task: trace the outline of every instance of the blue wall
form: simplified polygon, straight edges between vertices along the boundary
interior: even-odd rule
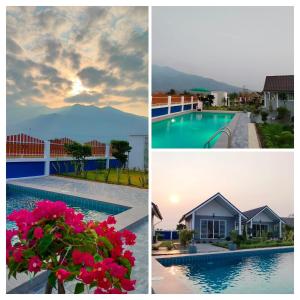
[[[182,111],[182,106],[180,105],[176,106],[172,106],[171,109],[171,113],[179,112]]]
[[[110,159],[109,164],[109,168],[119,168],[121,167],[121,163],[116,159]]]
[[[152,111],[152,117],[156,117],[168,114],[168,107],[162,107],[160,108],[153,108]]]
[[[159,240],[170,240],[171,238],[171,231],[169,230],[157,230],[159,231],[155,231],[156,235],[157,235]],[[174,240],[179,239],[179,236],[178,231],[172,231],[172,239]]]
[[[44,175],[44,162],[7,162],[6,165],[6,178],[16,178],[25,177],[36,176],[40,176]]]
[[[187,104],[189,105],[184,105],[184,110],[191,110],[192,107],[191,104]]]

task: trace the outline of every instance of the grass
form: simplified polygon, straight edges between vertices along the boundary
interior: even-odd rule
[[[276,123],[277,124],[256,124],[257,131],[260,139],[261,144],[263,148],[294,148],[294,139],[293,126]]]
[[[136,187],[148,189],[148,173],[141,171],[134,170],[120,169],[118,175],[117,169],[104,169],[102,170],[88,171],[77,176],[74,172],[65,174],[61,174],[61,176],[69,177],[93,181],[106,183],[123,185]]]
[[[289,246],[293,246],[295,242],[291,241],[276,241],[268,240],[270,241],[252,240],[248,240],[245,242],[241,243],[238,249],[250,249],[257,248],[274,247]],[[217,246],[228,249],[228,242],[215,242],[217,243],[213,243],[213,245]]]

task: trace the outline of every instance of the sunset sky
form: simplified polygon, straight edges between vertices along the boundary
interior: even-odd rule
[[[148,49],[148,12],[146,7],[7,7],[7,108],[45,106],[49,108],[57,108],[78,103],[81,104],[101,106],[112,106],[121,110],[141,115],[147,115]]]
[[[158,205],[163,217],[163,222],[158,224],[156,228],[174,229],[181,216],[218,192],[222,194],[238,208],[243,211],[266,205],[270,206],[275,212],[284,217],[294,212],[293,187],[293,154],[288,152],[240,152],[227,152],[199,153],[183,152],[179,153],[155,152],[152,156],[152,193],[151,200]]]

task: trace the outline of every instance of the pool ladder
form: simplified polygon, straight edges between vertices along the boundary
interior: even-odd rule
[[[221,133],[225,133],[227,136],[228,137],[227,148],[231,148],[232,135],[232,131],[228,127],[224,127],[222,128],[221,128],[212,135],[209,139],[204,145],[204,148],[210,148],[210,144],[213,139],[218,135]]]

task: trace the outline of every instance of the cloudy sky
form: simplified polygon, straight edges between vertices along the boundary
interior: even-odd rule
[[[78,103],[82,104],[102,106],[109,105],[128,112],[147,116],[148,46],[148,16],[147,8],[136,7],[7,7],[7,109],[39,107],[57,108]]]
[[[172,67],[184,72],[208,77],[234,85],[260,91],[263,89],[264,80],[266,75],[277,75],[294,74],[294,52],[293,7],[231,7],[154,7],[152,11],[152,48],[153,64]]]
[[[163,222],[156,226],[159,228],[174,229],[182,215],[192,209],[219,191],[222,194],[242,211],[266,205],[283,217],[287,216],[294,212],[293,177],[293,153],[287,152],[229,152],[199,153],[183,152],[179,153],[155,152],[152,156],[152,195],[151,200],[158,205],[163,217]]]

